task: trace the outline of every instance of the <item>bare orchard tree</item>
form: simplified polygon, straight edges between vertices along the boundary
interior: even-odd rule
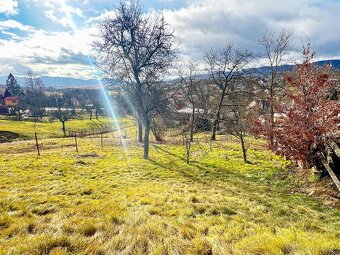
[[[10,106],[11,111],[15,113],[17,117],[17,120],[21,120],[22,118],[22,111],[23,113],[26,108],[27,110],[27,105],[26,103],[25,96],[23,93],[20,99],[15,102],[15,103]]]
[[[265,32],[262,36],[258,41],[258,42],[263,49],[262,55],[265,60],[265,65],[269,66],[269,73],[264,75],[269,82],[262,87],[263,90],[268,91],[269,102],[270,114],[270,125],[273,130],[274,126],[274,107],[272,103],[280,90],[282,91],[283,82],[280,83],[279,78],[279,69],[283,62],[284,58],[287,53],[289,49],[293,34],[293,32],[291,31],[282,30],[281,32],[277,33]],[[270,139],[271,144],[273,145],[273,136]]]
[[[247,144],[246,139],[249,134],[251,128],[252,122],[256,117],[258,111],[256,101],[254,101],[254,97],[249,92],[243,91],[238,91],[227,98],[229,103],[225,109],[223,121],[227,132],[235,137],[239,140],[242,150],[244,163],[248,163],[247,155],[247,151],[248,147]]]
[[[151,109],[149,114],[151,121],[151,129],[156,141],[159,142],[164,142],[164,132],[166,129],[173,121],[174,116],[170,101],[171,96],[168,92],[169,87],[163,83],[161,84],[155,84],[152,89],[149,89],[150,96],[148,101],[148,109]]]
[[[38,77],[30,70],[27,74],[26,83],[26,90],[25,97],[28,108],[30,113],[34,118],[35,122],[36,121],[40,118],[42,119],[45,109],[47,99],[45,94],[44,93],[44,85],[42,80]]]
[[[221,115],[221,111],[226,97],[229,93],[233,92],[235,82],[241,80],[244,75],[244,68],[249,62],[252,55],[248,50],[237,50],[232,47],[234,46],[230,44],[221,50],[213,50],[213,49],[204,52],[204,56],[207,67],[208,72],[213,83],[216,87],[218,91],[218,104],[215,113],[212,129],[212,133],[211,140],[216,140],[216,133],[219,123]]]
[[[115,11],[115,15],[104,20],[99,26],[100,40],[94,43],[94,49],[96,53],[94,60],[101,72],[109,78],[115,79],[128,86],[122,88],[127,90],[127,94],[131,99],[135,109],[137,117],[142,121],[145,128],[144,137],[144,158],[149,159],[149,139],[151,120],[151,111],[147,104],[153,96],[152,90],[157,82],[162,79],[171,65],[176,55],[174,47],[174,36],[162,14],[157,12],[150,14],[143,13],[141,5],[135,1],[127,3],[121,2]]]
[[[200,89],[202,78],[200,74],[199,76],[198,64],[196,61],[190,60],[188,64],[184,67],[180,67],[179,73],[180,81],[179,88],[180,86],[180,91],[184,94],[187,104],[187,106],[191,108],[190,131],[190,142],[193,142],[194,135],[196,123],[196,114],[199,109],[198,107],[199,103]]]
[[[66,129],[65,122],[76,116],[74,109],[71,98],[67,95],[60,93],[59,94],[54,96],[55,101],[54,104],[54,108],[55,108],[51,113],[51,119],[53,120],[55,119],[60,121],[62,125],[62,127],[63,135],[66,136]]]

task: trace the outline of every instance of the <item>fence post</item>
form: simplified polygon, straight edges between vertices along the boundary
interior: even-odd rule
[[[77,132],[74,133],[75,141],[75,145],[76,151],[78,154],[78,150],[77,137]]]
[[[103,132],[100,133],[101,141],[101,147],[103,150]]]
[[[39,144],[38,143],[37,133],[35,131],[35,137],[36,145],[38,156],[40,156]]]

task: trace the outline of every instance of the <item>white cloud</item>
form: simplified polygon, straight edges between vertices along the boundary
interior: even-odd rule
[[[0,29],[4,30],[13,29],[18,29],[22,31],[28,31],[32,29],[33,29],[33,27],[25,25],[22,24],[14,20],[3,20],[5,21],[0,21]]]
[[[13,15],[18,14],[18,2],[15,0],[1,0],[0,9],[0,13],[3,13],[7,15]]]
[[[313,48],[321,55],[325,57],[340,56],[340,34],[336,32],[340,23],[340,2],[329,0],[325,1],[315,0],[288,0],[279,2],[270,0],[216,0],[212,1],[208,0],[197,0],[189,2],[187,6],[176,10],[165,10],[164,14],[169,23],[175,28],[175,34],[181,39],[183,51],[187,54],[197,56],[201,55],[202,50],[211,47],[221,47],[227,43],[232,42],[235,46],[242,47],[246,47],[256,51],[260,51],[256,41],[266,30],[276,32],[282,29],[293,30],[295,35],[293,46],[293,51],[300,51],[302,46],[301,40],[306,41],[306,34],[310,38]]]
[[[174,29],[176,35],[182,43],[182,47],[185,57],[199,58],[203,50],[212,47],[221,47],[228,43],[233,42],[236,47],[245,47],[256,52],[260,50],[256,40],[267,30],[275,32],[284,28],[294,30],[295,38],[289,59],[299,59],[302,46],[301,40],[306,41],[307,35],[319,57],[332,58],[340,57],[340,35],[337,31],[340,23],[340,3],[332,0],[288,0],[279,2],[270,0],[189,0],[186,6],[180,9],[164,10],[165,17]],[[86,62],[86,56],[90,54],[91,48],[92,35],[97,33],[94,23],[104,17],[115,15],[113,11],[102,11],[98,16],[90,17],[84,17],[87,12],[85,7],[79,7],[91,3],[91,8],[100,2],[81,0],[70,1],[66,0],[26,0],[38,2],[46,16],[54,22],[65,27],[66,32],[54,32],[34,28],[10,19],[0,21],[0,65],[2,74],[6,74],[13,68],[22,75],[30,68],[41,74],[55,76],[64,76],[90,78],[92,73],[90,67]],[[86,20],[83,25],[75,24],[75,19]],[[22,30],[16,34],[12,29]],[[16,2],[5,0],[0,0],[3,9],[3,1]],[[1,34],[5,35],[5,39],[1,39]]]
[[[87,56],[90,52],[91,48],[92,37],[91,36],[94,32],[92,28],[86,28],[69,32],[49,32],[42,30],[30,30],[29,35],[24,37],[18,37],[13,40],[0,39],[0,56],[1,76],[11,71],[10,67],[16,66],[20,65],[16,70],[17,74],[22,75],[26,73],[29,68],[40,74],[46,75],[66,77],[85,78],[91,78],[92,74],[90,66],[90,62],[86,63]]]
[[[57,1],[53,0],[47,0],[44,4],[45,8],[46,6],[45,16],[51,20],[55,23],[63,25],[64,27],[68,27],[74,30],[77,29],[77,25],[74,21],[74,16],[78,17],[85,18],[84,14],[80,8],[72,7],[73,6],[67,4],[65,0],[61,0]]]

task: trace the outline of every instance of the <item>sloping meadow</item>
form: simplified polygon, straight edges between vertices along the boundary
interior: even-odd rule
[[[280,173],[288,171],[289,162],[259,147],[249,149],[249,164],[244,164],[239,145],[225,142],[212,148],[205,144],[196,149],[190,165],[185,164],[185,147],[180,145],[152,145],[149,162],[141,159],[142,148],[132,143],[125,146],[105,146],[102,150],[98,141],[90,138],[81,138],[81,152],[76,153],[73,147],[47,148],[38,158],[34,151],[18,153],[5,148],[6,144],[0,145],[0,254],[339,254],[340,248],[340,214],[338,210],[324,207],[316,200],[301,194],[293,194],[289,192],[292,183],[287,179],[278,178]],[[18,142],[15,147],[25,146],[25,142]],[[63,144],[64,138],[56,141]]]

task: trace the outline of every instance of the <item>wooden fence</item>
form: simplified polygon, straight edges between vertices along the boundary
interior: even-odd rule
[[[321,157],[321,162],[329,174],[334,183],[339,191],[340,193],[340,182],[338,178],[337,174],[340,175],[340,170],[339,172],[340,164],[340,149],[338,144],[334,142],[332,142],[326,145],[326,152],[323,154],[319,154],[320,159]]]

